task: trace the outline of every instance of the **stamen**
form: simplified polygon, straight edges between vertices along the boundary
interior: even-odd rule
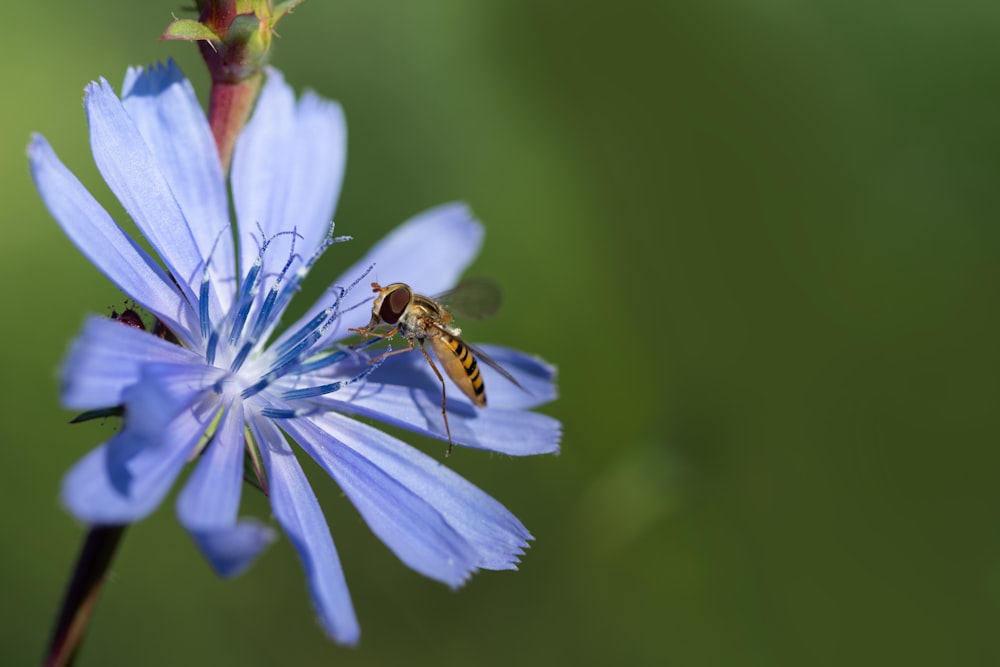
[[[376,263],[372,263],[361,273],[362,274],[346,288],[345,293],[352,291],[361,281],[365,279],[368,274],[374,269]]]
[[[308,260],[304,261],[302,265],[288,281],[284,282],[284,286],[279,292],[278,288],[291,262],[291,257],[268,295],[268,299],[262,307],[256,327],[251,337],[256,340],[263,336],[267,326],[277,324],[271,321],[270,312],[282,312],[297,291],[314,264],[326,250],[333,244],[351,240],[350,236],[333,237],[334,224],[331,223],[324,241]]]
[[[336,303],[311,319],[290,338],[274,349],[274,354],[278,357],[271,364],[271,369],[255,384],[243,390],[243,398],[247,398],[261,392],[277,379],[298,368],[302,360],[321,337],[323,329],[323,324],[329,317],[331,312],[336,310]],[[250,350],[248,342],[240,351],[236,361],[243,362]],[[337,302],[341,301],[338,295]]]
[[[347,292],[361,282],[372,269],[372,264],[347,289],[335,286],[330,291],[334,293],[334,302],[315,315],[292,335],[266,353],[267,357],[272,359],[269,370],[254,384],[243,389],[241,396],[245,399],[258,394],[286,375],[325,368],[347,357],[347,352],[322,355],[314,355],[317,344],[341,317],[340,306]],[[250,335],[244,337],[229,369],[235,373],[240,369],[260,341],[276,323],[274,315],[282,312],[315,262],[330,245],[348,240],[351,237],[334,237],[332,223],[327,237],[309,259],[304,261],[293,276],[288,274],[296,257],[294,239],[287,260],[277,275],[257,313]],[[300,236],[296,230],[276,234],[263,242],[256,260],[244,280],[239,293],[237,311],[232,323],[229,341],[234,347],[240,340],[241,334],[245,329],[263,279],[262,273],[263,258],[274,239],[281,235]],[[340,387],[344,383],[335,383],[313,391],[313,396],[328,393]],[[211,341],[213,357],[218,343],[218,335]],[[366,375],[370,370],[347,382],[352,382]]]
[[[210,312],[210,284],[209,269],[219,242],[223,234],[230,230],[227,223],[216,236],[203,268],[203,274],[199,296],[199,314],[202,338],[203,340],[208,338],[211,329]]]
[[[330,352],[321,356],[314,357],[300,365],[298,369],[299,373],[306,373],[311,372],[325,368],[341,361],[350,356],[362,356],[359,351],[383,341],[381,338],[371,338],[351,347]]]
[[[287,366],[296,365],[303,357],[302,353],[314,344],[320,338],[320,331],[311,332],[297,344],[280,356],[272,365],[268,375],[285,370]]]
[[[356,287],[374,269],[374,263],[366,268],[358,278],[345,288],[338,288],[341,292],[337,305],[338,307],[337,314],[330,319],[328,323],[324,325],[322,331],[324,335],[320,343],[324,345],[327,341],[326,333],[331,330],[334,323],[340,319],[343,315],[356,309],[370,304],[370,299],[365,299],[355,304],[344,309],[339,308],[339,304],[343,301],[344,297]]]
[[[304,325],[294,334],[275,348],[275,353],[282,356],[291,348],[298,345],[299,341],[307,336],[314,331],[319,330],[325,322],[336,309],[341,297],[339,295],[336,302],[319,313],[312,319]]]
[[[281,377],[297,369],[303,355],[302,353],[307,350],[319,339],[319,332],[313,331],[300,341],[299,344],[288,350],[273,363],[270,370],[255,384],[245,389],[242,393],[243,398],[248,398],[260,392]]]
[[[279,289],[283,282],[285,277],[293,262],[298,256],[295,252],[295,241],[300,236],[294,228],[291,233],[292,237],[292,241],[288,257],[285,264],[279,272],[258,314],[256,323],[250,337],[255,342],[259,339],[264,330],[271,321],[271,315],[274,304],[278,296],[283,290]]]
[[[282,394],[282,398],[286,400],[293,400],[314,397],[331,393],[338,391],[344,387],[363,379],[383,364],[381,360],[368,365],[361,373],[353,377],[343,381],[339,381],[318,386],[292,390],[287,391]]]
[[[289,400],[308,398],[335,392],[340,390],[344,386],[345,382],[339,381],[324,385],[296,390],[291,390],[282,394],[282,398]]]
[[[206,270],[203,276],[200,288],[199,301],[199,315],[202,339],[208,338],[210,330],[210,317],[209,308],[210,282],[207,270],[207,263]]]
[[[277,287],[281,280],[280,274],[276,282],[271,288],[257,316],[257,320],[253,330],[248,338],[249,344],[254,345],[259,339],[264,330],[270,322],[274,304],[278,295],[278,291]]]
[[[230,371],[234,373],[239,371],[254,346],[255,342],[253,341],[247,341],[240,349],[230,366]]]
[[[260,415],[274,419],[293,419],[314,414],[321,411],[314,407],[309,408],[289,409],[267,408],[260,409]]]
[[[300,235],[294,229],[290,231],[279,232],[264,241],[256,259],[247,276],[240,291],[239,308],[231,329],[229,340],[230,346],[235,346],[242,332],[247,320],[249,312],[252,307],[260,288],[262,260],[270,244],[280,236],[291,235],[292,239],[289,258],[278,279],[283,275],[295,257],[294,249],[295,241]]]
[[[238,297],[238,308],[237,313],[233,321],[229,339],[229,345],[235,345],[244,324],[257,292],[257,278],[260,272],[262,265],[262,258],[259,254],[242,284]]]
[[[213,365],[215,358],[219,339],[219,335],[218,331],[212,331],[208,343],[206,351],[206,360],[209,365]]]
[[[241,396],[243,399],[247,399],[259,393],[269,386],[273,379],[274,378],[265,377],[256,383],[246,388],[241,392]]]

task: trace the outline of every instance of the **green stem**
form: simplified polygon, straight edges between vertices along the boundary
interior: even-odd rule
[[[72,578],[69,583],[58,620],[49,645],[49,649],[44,663],[46,667],[66,667],[72,665],[84,637],[99,594],[118,546],[127,526],[123,525],[91,526],[83,543]]]

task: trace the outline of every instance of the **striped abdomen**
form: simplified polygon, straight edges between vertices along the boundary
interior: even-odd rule
[[[443,366],[446,373],[471,401],[480,407],[486,407],[485,385],[475,356],[466,344],[458,338],[441,332],[438,336],[428,337],[425,342],[430,345]]]

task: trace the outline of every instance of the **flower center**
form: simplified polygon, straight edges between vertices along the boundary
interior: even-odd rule
[[[233,304],[221,321],[212,322],[208,306],[212,286],[206,269],[200,290],[200,318],[203,337],[206,341],[205,358],[209,364],[227,370],[226,376],[216,384],[215,389],[222,399],[249,399],[267,392],[262,411],[272,417],[290,417],[317,409],[312,405],[297,405],[299,401],[334,392],[367,376],[379,364],[366,364],[362,372],[336,380],[332,367],[352,355],[365,354],[362,350],[377,340],[367,341],[353,348],[326,345],[324,334],[341,318],[343,298],[367,275],[371,267],[347,287],[333,286],[327,291],[332,297],[331,303],[268,349],[264,344],[279,324],[281,315],[313,265],[327,248],[350,237],[332,237],[332,225],[330,233],[314,254],[292,273],[291,268],[296,258],[295,241],[300,237],[295,230],[281,232],[263,242],[257,257],[237,289]],[[290,236],[292,240],[286,261],[268,282],[264,260],[273,240],[280,236]]]

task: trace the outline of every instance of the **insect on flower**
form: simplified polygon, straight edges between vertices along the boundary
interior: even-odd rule
[[[85,101],[95,164],[143,239],[128,234],[62,162],[46,139],[36,134],[29,147],[32,176],[49,211],[79,250],[127,296],[127,310],[116,321],[92,317],[70,347],[59,374],[62,404],[88,418],[125,414],[122,429],[80,459],[63,478],[60,500],[78,520],[98,526],[128,525],[149,516],[178,484],[177,516],[216,572],[227,578],[246,570],[277,536],[269,523],[241,515],[245,461],[251,462],[248,478],[266,489],[272,516],[298,552],[319,623],[334,641],[357,644],[360,627],[329,526],[298,458],[308,456],[336,482],[377,537],[409,568],[456,589],[476,571],[514,569],[532,536],[511,512],[453,471],[378,426],[427,433],[425,388],[430,377],[422,363],[402,364],[391,375],[371,365],[367,349],[343,349],[348,328],[365,325],[371,296],[354,290],[375,266],[391,267],[432,295],[452,287],[478,253],[485,229],[464,204],[436,207],[403,223],[342,272],[298,318],[283,325],[286,309],[321,255],[347,238],[332,236],[331,222],[345,164],[347,134],[340,106],[311,92],[298,97],[277,70],[268,69],[251,117],[237,139],[231,170],[223,167],[195,89],[174,63],[128,71],[120,97],[105,79],[88,86]],[[515,372],[528,394],[504,385],[491,390],[491,410],[449,414],[465,446],[517,456],[559,452],[560,422],[533,409],[555,398],[555,368],[529,354],[498,346],[487,351]],[[436,302],[419,312],[426,320],[403,317],[414,298],[408,288],[385,305],[388,326],[425,338],[453,334]],[[364,379],[368,391],[344,391]]]
[[[461,329],[450,325],[454,318],[448,308],[470,319],[483,319],[492,315],[500,305],[500,290],[493,282],[479,279],[466,279],[452,290],[433,299],[417,293],[406,283],[392,283],[384,287],[376,282],[371,283],[373,290],[377,295],[373,301],[371,320],[367,326],[348,330],[368,338],[373,336],[389,340],[398,332],[408,343],[408,348],[388,351],[372,360],[376,362],[393,355],[413,351],[415,341],[441,384],[442,414],[449,444],[446,456],[450,456],[453,445],[447,414],[447,402],[444,378],[425,348],[430,347],[448,376],[477,407],[486,407],[487,402],[484,382],[476,359],[490,366],[513,384],[526,391],[515,378],[481,350],[460,339]],[[380,327],[391,327],[387,332],[377,332]]]

